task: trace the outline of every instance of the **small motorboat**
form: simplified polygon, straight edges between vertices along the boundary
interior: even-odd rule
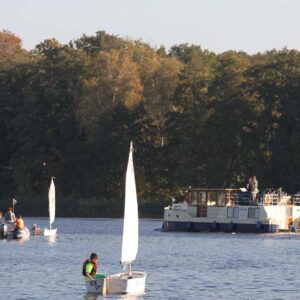
[[[15,229],[15,224],[13,223],[4,223],[6,224],[1,224],[1,230],[0,230],[2,239],[3,238],[9,238],[20,239],[27,238],[30,236],[30,232],[27,227],[25,227],[21,229]]]
[[[28,238],[30,236],[30,232],[27,227],[23,227],[25,228],[15,230],[13,234],[13,236],[15,239],[19,239]]]
[[[35,236],[40,235],[44,235],[44,231],[36,224],[33,224],[32,228],[31,229],[31,234]]]
[[[3,238],[7,238],[11,237],[12,239],[15,229],[15,223],[11,222],[7,222],[3,224],[1,224],[1,228],[0,233],[1,231],[1,237]]]

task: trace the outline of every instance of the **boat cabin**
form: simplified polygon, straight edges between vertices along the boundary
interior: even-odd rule
[[[295,229],[300,228],[300,193],[292,198],[280,189],[267,189],[263,193],[253,194],[242,188],[240,189],[218,188],[214,189],[200,188],[189,188],[184,201],[179,203],[173,202],[171,206],[165,207],[163,229],[169,231],[173,230],[188,231],[198,231],[251,232],[276,232],[279,230],[288,230],[293,226]]]
[[[279,190],[267,190],[262,194],[257,194],[254,200],[251,192],[243,191],[240,189],[222,189],[218,188],[214,189],[198,188],[190,188],[188,192],[185,200],[188,206],[192,206],[197,207],[197,217],[207,217],[207,207],[214,206],[220,207],[237,205],[254,206],[279,205],[280,204],[287,205],[291,201],[291,197]]]

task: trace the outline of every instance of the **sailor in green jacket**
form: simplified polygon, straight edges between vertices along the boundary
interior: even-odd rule
[[[88,280],[92,280],[96,277],[97,273],[97,267],[98,257],[96,253],[92,253],[90,256],[90,258],[85,261],[83,265],[82,273]]]

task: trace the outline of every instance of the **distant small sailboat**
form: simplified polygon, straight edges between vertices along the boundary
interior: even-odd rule
[[[101,278],[86,282],[87,291],[92,293],[113,294],[143,294],[145,291],[146,273],[144,272],[132,271],[131,264],[136,258],[138,250],[138,209],[135,179],[133,161],[133,147],[131,142],[128,162],[126,176],[125,203],[122,249],[121,258],[121,263],[127,266],[127,272],[109,275],[105,278]]]
[[[55,219],[55,187],[53,179],[53,177],[52,176],[48,195],[49,207],[49,229],[45,229],[44,232],[44,236],[51,236],[56,235],[57,229],[58,228],[52,229],[51,226]]]

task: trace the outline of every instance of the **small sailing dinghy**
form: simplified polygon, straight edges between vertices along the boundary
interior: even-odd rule
[[[136,258],[138,250],[138,210],[136,188],[133,161],[133,147],[131,142],[128,162],[126,176],[125,203],[122,249],[121,259],[121,263],[127,266],[127,272],[109,275],[105,278],[100,278],[86,282],[87,291],[92,293],[109,294],[132,294],[137,295],[145,293],[146,272],[132,271],[131,264]]]
[[[53,179],[53,177],[52,176],[48,195],[49,207],[49,229],[44,229],[44,236],[51,236],[56,235],[57,229],[58,228],[53,229],[51,228],[51,224],[54,222],[55,218],[55,187]]]

